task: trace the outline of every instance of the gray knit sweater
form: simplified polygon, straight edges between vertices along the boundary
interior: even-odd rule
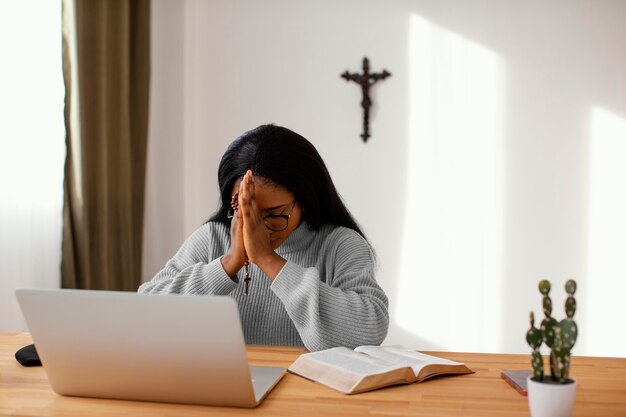
[[[361,345],[380,344],[386,336],[388,327],[388,299],[375,280],[373,253],[368,243],[356,232],[348,228],[326,225],[315,231],[303,222],[275,252],[288,261],[273,282],[255,265],[250,265],[251,278],[248,297],[243,294],[243,271],[239,271],[236,280],[231,279],[223,269],[220,259],[230,247],[230,232],[226,225],[216,222],[208,222],[195,231],[184,243],[177,253],[153,279],[139,287],[139,293],[159,293],[229,295],[237,302],[246,343],[251,344],[304,346],[310,350],[320,350],[338,346],[355,347]]]

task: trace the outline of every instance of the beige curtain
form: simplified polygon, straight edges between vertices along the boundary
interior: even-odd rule
[[[66,94],[65,118],[67,155],[65,163],[62,274],[62,288],[120,290],[136,290],[141,280],[141,263],[149,97],[150,23],[150,0],[63,0],[63,65]]]

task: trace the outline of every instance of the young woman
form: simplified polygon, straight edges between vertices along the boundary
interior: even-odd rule
[[[388,299],[375,280],[375,258],[371,247],[339,196],[321,156],[309,141],[288,129],[273,125],[263,125],[242,135],[231,144],[221,159],[218,171],[221,203],[216,213],[187,239],[177,253],[153,279],[139,287],[139,293],[160,293],[230,295],[238,304],[246,343],[303,346],[312,351],[341,346],[353,348],[360,345],[380,344],[386,336],[388,327]]]

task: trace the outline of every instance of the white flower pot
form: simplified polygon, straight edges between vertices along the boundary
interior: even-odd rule
[[[548,381],[539,382],[532,380],[532,376],[528,376],[527,381],[528,400],[530,411],[532,417],[570,417],[573,409],[577,384],[575,380],[566,384],[562,384],[550,380]]]

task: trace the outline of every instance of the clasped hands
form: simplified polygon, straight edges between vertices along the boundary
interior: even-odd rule
[[[220,260],[226,272],[230,277],[234,277],[247,260],[256,265],[273,281],[287,261],[275,253],[270,241],[270,231],[266,228],[262,214],[257,205],[255,197],[255,181],[252,171],[248,170],[239,184],[238,199],[231,223],[231,244],[227,253]]]

